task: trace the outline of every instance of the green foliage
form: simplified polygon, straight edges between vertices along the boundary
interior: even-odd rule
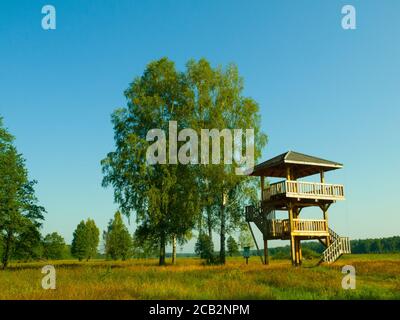
[[[242,208],[250,193],[255,194],[254,187],[249,177],[236,175],[236,171],[240,166],[235,162],[231,165],[220,164],[196,165],[168,164],[169,156],[165,164],[149,165],[146,161],[146,152],[151,143],[145,139],[147,134],[151,129],[157,128],[168,132],[169,121],[177,121],[178,131],[188,127],[194,129],[200,137],[201,129],[216,129],[220,130],[228,128],[243,129],[253,128],[255,133],[254,150],[255,161],[261,154],[261,150],[266,142],[266,136],[260,132],[260,120],[258,104],[253,100],[243,96],[243,82],[235,65],[230,65],[225,68],[212,68],[205,59],[188,61],[185,72],[178,72],[173,62],[163,58],[149,64],[141,77],[136,77],[125,93],[128,103],[126,108],[116,110],[112,116],[116,149],[101,161],[104,175],[103,186],[113,186],[115,200],[120,206],[122,213],[128,216],[135,211],[137,222],[148,231],[149,239],[158,239],[160,248],[160,264],[165,263],[165,246],[174,234],[180,243],[186,241],[188,232],[202,219],[201,214],[207,212],[208,229],[212,230],[218,222],[221,239],[221,257],[223,263],[225,258],[225,234],[236,228],[243,218]],[[178,141],[178,149],[187,141]],[[167,151],[169,147],[169,139],[166,139]],[[223,202],[225,196],[228,203]]]
[[[247,226],[248,225],[244,225],[240,233],[239,239],[239,243],[242,248],[247,247],[253,248],[254,246],[254,241],[250,231]]]
[[[258,159],[261,154],[261,150],[266,143],[266,137],[260,130],[260,120],[258,104],[252,99],[243,95],[243,80],[240,76],[236,66],[231,64],[224,68],[220,67],[214,68],[204,58],[197,61],[191,60],[187,63],[186,78],[189,85],[191,96],[190,104],[193,108],[191,123],[191,127],[196,129],[199,133],[202,128],[214,128],[220,131],[226,128],[232,128],[243,129],[250,128],[254,129],[255,138],[254,145],[254,160]],[[220,151],[220,164],[205,165],[198,168],[197,181],[201,194],[202,208],[209,231],[217,227],[220,234],[220,262],[225,264],[225,235],[239,226],[243,219],[242,209],[248,199],[249,194],[255,194],[253,179],[249,177],[235,174],[241,166],[236,162],[226,166],[221,158],[225,151],[223,146]]]
[[[105,252],[107,257],[115,260],[120,259],[125,260],[132,255],[132,249],[133,241],[127,228],[124,223],[121,214],[118,210],[114,215],[114,219],[110,220],[107,230],[103,232],[103,237],[105,245]]]
[[[313,250],[307,247],[302,247],[302,255],[303,259],[310,259],[321,258],[321,255]]]
[[[95,223],[94,220],[88,219],[85,224],[86,230],[86,237],[87,241],[86,252],[86,258],[89,259],[97,256],[98,249],[100,232]]]
[[[150,235],[147,230],[146,231],[143,225],[137,228],[133,236],[133,249],[132,256],[135,258],[153,258],[158,256],[159,252],[158,239],[151,239]]]
[[[303,260],[304,259],[306,259],[321,258],[321,254],[324,249],[324,247],[318,242],[304,242],[301,244]],[[290,247],[291,246],[287,245],[286,246],[271,248],[268,249],[269,255],[274,259],[290,259]]]
[[[99,230],[95,224],[94,220],[88,219],[86,222],[82,220],[78,225],[73,235],[73,240],[71,246],[71,252],[72,256],[76,257],[80,261],[83,259],[89,260],[97,255],[97,249],[99,242]]]
[[[290,254],[290,248],[289,246],[289,250],[285,250],[288,248],[286,248],[282,250],[269,250],[269,252],[272,258],[275,259],[279,259],[286,260],[290,259],[291,255]]]
[[[37,254],[33,248],[38,242],[38,229],[41,225],[45,211],[44,207],[37,205],[38,201],[35,195],[34,187],[36,180],[29,180],[24,158],[18,153],[16,148],[13,143],[14,139],[3,126],[2,119],[0,117],[0,237],[2,240],[2,251],[1,261],[5,269],[13,254],[26,259]],[[32,242],[30,247],[25,244],[24,240]]]
[[[152,241],[146,240],[142,242],[136,241],[136,239],[134,239],[133,246],[133,252],[132,256],[135,258],[154,258],[158,256],[159,252],[159,250],[158,245],[154,245],[156,244]]]
[[[350,240],[352,254],[381,253],[396,253],[400,252],[400,236],[393,236],[395,237],[379,238],[372,239]],[[326,248],[320,243],[315,241],[311,241],[302,243],[303,257],[304,255],[304,249],[309,249],[317,253],[317,254],[321,254]],[[290,249],[288,245],[285,250],[286,250],[290,253]],[[279,248],[271,248],[271,250],[276,250]]]
[[[70,244],[66,244],[65,247],[64,255],[64,259],[67,259],[72,260],[74,257],[71,252],[71,249],[72,245]]]
[[[396,253],[400,252],[400,236],[391,237],[376,239],[352,240],[351,243],[351,247],[352,253]]]
[[[78,225],[73,234],[73,238],[71,246],[71,254],[80,261],[86,257],[87,247],[87,241],[86,226],[84,221],[82,220]]]
[[[302,244],[301,245],[304,250],[306,248],[311,250],[319,254],[321,254],[326,248],[320,242],[316,241],[308,241],[306,242],[302,242]]]
[[[214,253],[214,248],[213,243],[209,236],[209,235],[203,233],[201,234],[200,234],[197,241],[195,245],[195,252],[201,259],[205,259],[207,263],[211,263],[215,262]]]
[[[235,239],[231,236],[229,236],[227,240],[227,247],[228,255],[232,257],[233,256],[238,255],[239,251],[239,247]]]
[[[43,246],[42,242],[41,235],[37,227],[32,223],[27,222],[23,229],[15,239],[14,249],[12,254],[12,258],[24,261],[36,260],[42,257],[43,253]]]
[[[48,234],[46,235],[43,240],[43,257],[47,259],[57,260],[58,259],[62,259],[66,257],[66,251],[67,249],[63,237],[56,232],[52,232],[54,233]]]
[[[165,246],[173,234],[181,241],[185,241],[187,233],[193,228],[199,209],[198,193],[193,166],[177,164],[165,164],[149,165],[146,160],[146,150],[153,143],[146,140],[146,135],[151,129],[158,128],[168,132],[170,119],[178,122],[178,130],[187,125],[193,110],[189,104],[190,93],[183,74],[176,71],[174,63],[164,58],[149,64],[141,77],[136,77],[125,93],[128,103],[126,108],[116,110],[112,116],[116,149],[108,154],[102,162],[104,175],[103,186],[114,186],[114,197],[124,215],[130,216],[131,212],[135,212],[138,224],[144,226],[148,232],[148,239],[158,239],[160,250],[160,264],[165,264]]]

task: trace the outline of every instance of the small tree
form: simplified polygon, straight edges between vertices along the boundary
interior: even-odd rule
[[[228,255],[231,257],[238,254],[239,252],[238,244],[232,236],[228,236],[230,237],[227,240],[227,247]]]
[[[110,220],[107,230],[103,233],[103,237],[105,244],[105,252],[107,257],[115,260],[120,259],[125,260],[131,256],[132,252],[132,238],[129,233],[129,232],[122,219],[121,214],[118,210],[114,215],[114,219]]]
[[[99,238],[100,232],[95,223],[94,220],[88,219],[85,224],[86,230],[86,236],[87,240],[86,249],[86,259],[88,260],[91,258],[96,256],[98,251],[97,251],[99,243]]]
[[[43,256],[47,259],[61,259],[64,257],[66,249],[65,242],[62,236],[57,233],[58,232],[54,232],[50,234],[48,234],[44,237],[43,244]]]
[[[88,260],[97,254],[97,249],[99,242],[99,230],[93,220],[89,219],[85,222],[82,220],[78,225],[73,235],[73,240],[71,246],[71,252],[72,256],[76,257],[80,261],[84,258]]]
[[[209,236],[210,235],[204,234],[206,233],[201,233],[199,236],[195,246],[195,253],[200,256],[201,259],[205,259],[207,263],[213,263],[215,259],[213,254],[214,250],[213,243]]]
[[[73,234],[73,238],[71,246],[71,254],[80,261],[85,258],[87,245],[87,241],[86,226],[84,221],[82,220],[78,225]]]

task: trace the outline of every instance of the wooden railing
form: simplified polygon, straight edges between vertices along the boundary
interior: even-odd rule
[[[351,249],[350,242],[349,238],[345,237],[339,237],[323,252],[322,256],[323,256],[322,260],[325,262],[331,263],[335,261],[343,254],[351,253]]]
[[[274,237],[281,237],[290,233],[290,224],[288,219],[281,220],[277,219],[272,219],[274,220],[269,220],[266,226],[268,235]]]
[[[328,232],[328,228],[327,221],[325,220],[304,219],[303,219],[293,219],[293,232],[309,233]]]
[[[276,219],[273,210],[267,211],[261,209],[261,205],[256,206],[246,206],[246,222],[254,222],[264,235],[274,238],[284,238],[290,235],[291,228],[289,219]],[[332,243],[336,238],[340,237],[328,228],[327,220],[320,219],[300,219],[293,219],[292,230],[296,235],[315,236],[330,236]]]
[[[328,227],[326,220],[293,219],[293,232],[298,234],[307,235],[316,235],[323,236],[324,234],[329,235]],[[286,236],[290,234],[290,224],[289,219],[285,219],[281,220],[277,219],[268,220],[266,224],[266,232],[269,236],[274,237],[282,237]]]
[[[277,195],[284,194],[288,197],[303,198],[317,199],[340,200],[344,200],[344,186],[337,184],[330,184],[313,182],[295,181],[290,181],[286,180],[275,183],[269,185],[263,192],[262,196],[264,201],[268,201],[273,197]]]
[[[271,184],[264,190],[263,191],[263,200],[268,200],[273,196],[286,193],[286,186],[285,181],[281,181],[276,183]]]

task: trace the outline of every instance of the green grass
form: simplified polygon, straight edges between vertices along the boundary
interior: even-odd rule
[[[344,256],[335,264],[317,266],[317,260],[306,261],[301,268],[293,268],[287,260],[274,260],[267,266],[262,265],[257,257],[252,257],[247,266],[242,257],[230,258],[225,266],[204,266],[200,260],[195,258],[180,258],[175,266],[158,267],[156,260],[135,260],[114,262],[101,260],[79,262],[71,260],[47,262],[21,263],[13,263],[8,270],[0,271],[0,299],[400,299],[400,254],[383,255],[354,255]],[[41,288],[41,267],[47,264],[53,264],[57,272],[57,290],[45,290]],[[344,290],[341,286],[343,275],[340,268],[348,263],[356,268],[356,290]]]

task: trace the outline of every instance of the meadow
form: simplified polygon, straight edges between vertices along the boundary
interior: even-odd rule
[[[332,265],[317,265],[318,260],[306,260],[302,267],[293,268],[288,260],[272,260],[268,266],[262,265],[258,257],[251,257],[247,266],[242,257],[229,258],[225,266],[205,266],[199,258],[179,258],[176,265],[158,266],[156,259],[134,259],[127,261],[116,261],[95,260],[87,262],[80,262],[72,260],[48,261],[29,263],[12,263],[9,269],[0,271],[0,299],[400,299],[400,254],[361,254],[344,256]],[[56,290],[44,290],[41,286],[42,275],[41,268],[49,263],[56,267]],[[353,265],[356,270],[356,290],[343,290],[341,284],[344,275],[340,272],[343,265]]]

